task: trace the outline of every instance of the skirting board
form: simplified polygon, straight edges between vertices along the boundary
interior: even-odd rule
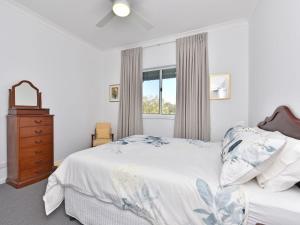
[[[6,162],[2,162],[4,163],[0,163],[0,184],[2,184],[6,182],[6,170],[7,166]]]
[[[0,178],[0,185],[6,183],[6,178],[4,177],[2,178]]]
[[[59,160],[54,162],[54,166],[59,167],[61,164],[63,160]]]
[[[0,184],[2,184],[6,182],[6,174],[7,164],[6,162],[2,162],[1,164],[0,162]],[[57,167],[58,166],[61,164],[62,160],[59,160],[54,163]]]

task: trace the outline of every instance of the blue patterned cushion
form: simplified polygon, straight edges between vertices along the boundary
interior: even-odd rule
[[[242,126],[238,126],[230,128],[227,132],[226,132],[223,140],[222,147],[221,157],[223,162],[225,162],[225,160],[229,152],[231,152],[236,146],[240,144],[240,140],[237,142],[233,142],[238,139],[239,139],[238,135],[239,135],[248,129],[250,129]]]
[[[275,158],[286,143],[286,140],[280,136],[263,133],[253,128],[239,126],[229,129],[226,133],[223,141],[222,158],[224,163],[223,165],[220,182],[222,186],[225,186],[235,184],[242,184],[252,179],[261,173],[271,165]]]

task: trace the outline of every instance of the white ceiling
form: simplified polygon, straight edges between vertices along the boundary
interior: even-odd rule
[[[243,18],[248,18],[254,9],[258,0],[130,0],[131,4],[134,9],[154,25],[154,29],[147,31],[142,27],[130,16],[124,19],[116,17],[105,27],[100,29],[96,27],[96,23],[111,9],[111,0],[13,0],[16,2],[44,17],[68,31],[100,49],[107,49],[127,45],[134,43],[153,39],[172,34],[179,33],[228,21]]]

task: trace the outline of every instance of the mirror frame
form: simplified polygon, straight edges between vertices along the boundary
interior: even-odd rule
[[[11,89],[9,89],[9,109],[41,109],[42,107],[42,94],[37,87],[33,85],[30,81],[26,80],[23,80],[18,83],[14,85],[13,85]],[[16,105],[15,102],[15,89],[19,86],[23,84],[24,83],[25,83],[29,84],[32,88],[36,90],[37,94],[37,105],[35,106],[28,106]]]

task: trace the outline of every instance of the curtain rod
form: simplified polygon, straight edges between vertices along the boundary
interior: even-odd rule
[[[172,43],[176,43],[176,40],[179,38],[186,37],[190,36],[186,34],[185,35],[177,36],[175,39],[175,40],[163,42],[155,44],[149,45],[145,44],[145,46],[144,48],[142,44],[141,43],[142,47],[143,48],[145,49],[158,46],[165,45]],[[193,35],[195,34],[190,34]],[[197,35],[197,32],[196,33]]]
[[[173,41],[164,42],[160,43],[151,45],[147,45],[144,47],[141,48],[147,49],[148,48],[160,46],[165,45],[172,43],[173,43],[177,42],[175,40]]]

